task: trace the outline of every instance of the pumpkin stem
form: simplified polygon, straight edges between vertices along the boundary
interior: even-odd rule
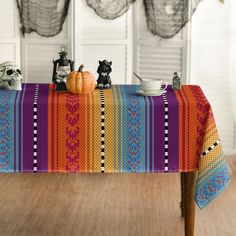
[[[78,72],[82,72],[82,71],[84,67],[84,66],[85,65],[81,64],[78,70]]]

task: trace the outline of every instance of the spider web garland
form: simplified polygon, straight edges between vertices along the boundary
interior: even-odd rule
[[[132,3],[136,1],[137,0],[86,0],[88,6],[89,6],[95,10],[96,14],[105,19],[114,19],[124,14],[129,8]]]
[[[187,23],[192,16],[201,0],[144,0],[145,13],[147,20],[148,29],[155,35],[157,35],[163,38],[171,38],[177,34]]]
[[[144,3],[145,13],[147,20],[147,25],[150,32],[163,38],[171,38],[177,34],[186,24],[189,20],[195,11],[198,5],[201,0],[143,0]],[[124,14],[128,10],[130,6],[136,0],[86,0],[87,4],[92,8],[93,8],[97,15],[103,18],[108,19],[114,19]]]
[[[71,0],[16,0],[17,6],[19,11],[21,24],[21,30],[22,34],[29,33],[33,31],[37,32],[41,36],[51,37],[56,35],[61,32],[64,21],[67,15],[70,1]]]

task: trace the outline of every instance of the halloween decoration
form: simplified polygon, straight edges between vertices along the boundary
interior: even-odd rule
[[[201,0],[143,0],[144,3],[145,13],[147,20],[147,25],[149,30],[155,35],[157,35],[163,38],[171,38],[174,36],[183,28],[195,11],[198,5]],[[136,0],[114,0],[110,1],[106,0],[86,0],[88,5],[93,8],[96,13],[101,17],[107,19],[114,19],[122,15],[128,10],[130,6]]]
[[[53,72],[52,81],[55,85],[56,83],[56,90],[66,90],[66,79],[70,72],[74,70],[74,63],[72,60],[68,59],[67,58],[67,54],[66,49],[65,47],[61,47],[61,52],[59,52],[60,58],[60,59],[53,61],[54,66],[53,67]]]
[[[68,90],[69,91],[74,94],[89,94],[93,92],[96,86],[96,82],[94,77],[92,73],[88,71],[83,71],[84,65],[81,65],[78,70],[79,71],[74,71],[70,73],[67,79],[66,85]]]
[[[97,14],[98,15],[103,18],[108,19],[113,19],[118,17],[124,14],[129,8],[132,3],[136,1],[134,0],[118,0],[114,1],[100,0],[86,0],[88,5],[88,6],[92,7]]]
[[[97,80],[97,87],[100,88],[104,88],[106,89],[111,87],[111,79],[109,74],[112,72],[112,68],[111,67],[112,63],[111,61],[109,62],[106,60],[102,60],[104,61],[99,61],[99,65],[97,71],[97,72],[99,75],[98,79]]]
[[[0,65],[0,89],[13,90],[22,90],[22,85],[21,87],[22,79],[21,71],[19,68],[15,63],[9,61],[1,64]]]
[[[30,33],[34,31],[40,35],[48,37],[54,36],[61,32],[63,24],[67,15],[69,6],[70,0],[52,0],[48,1],[42,0],[16,0],[20,16],[21,26],[21,31],[23,35],[26,33]]]
[[[181,88],[181,73],[179,72],[174,72],[174,76],[172,80],[172,88],[176,90],[182,89]]]

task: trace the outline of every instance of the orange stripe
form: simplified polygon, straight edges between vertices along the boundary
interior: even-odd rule
[[[199,148],[196,142],[198,136],[197,133],[197,128],[199,125],[199,121],[198,123],[197,117],[200,111],[198,109],[196,99],[193,93],[194,93],[194,90],[190,89],[192,88],[188,86],[184,91],[185,91],[186,97],[188,100],[189,106],[188,104],[189,111],[188,116],[189,114],[189,118],[188,120],[189,124],[188,129],[188,148],[188,158],[189,156],[188,165],[188,170],[197,168],[198,163],[198,159],[195,158],[197,158],[198,148]]]
[[[184,139],[183,141],[184,133],[184,107],[182,99],[182,94],[181,96],[180,90],[175,90],[175,93],[178,101],[179,107],[179,140],[179,168],[182,172],[184,169],[184,149],[180,147],[184,147]]]
[[[87,148],[86,146],[87,152],[86,152],[87,154],[87,167],[86,171],[89,171],[90,169],[90,147],[89,149],[90,145],[90,130],[91,126],[90,121],[90,96],[87,96],[86,98],[86,102],[87,106],[86,104],[87,109],[86,112],[86,119],[87,123],[86,127],[87,131],[86,134],[86,138]]]
[[[94,147],[94,134],[95,136],[94,131],[95,130],[94,123],[94,117],[92,120],[92,135],[93,139],[92,140],[92,144],[93,146]],[[94,149],[93,147],[92,161],[92,172],[94,172],[94,160],[95,152],[94,154],[95,150],[95,147]],[[92,104],[93,110],[94,108],[94,96],[92,93]],[[94,110],[93,111],[93,116],[94,114]]]

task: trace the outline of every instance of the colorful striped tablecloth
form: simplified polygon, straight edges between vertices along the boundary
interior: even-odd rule
[[[8,91],[0,90],[0,172],[82,172],[93,173],[97,172],[112,173],[137,172],[190,172],[198,169],[198,175],[196,185],[195,198],[199,208],[203,207],[220,193],[228,183],[230,178],[217,131],[216,126],[210,105],[199,86],[182,86],[182,90],[175,91],[169,86],[166,93],[158,97],[145,97],[135,95],[139,85],[114,85],[108,90],[96,90],[92,95],[80,96],[73,95],[67,92],[55,91],[52,84],[23,84],[23,91]]]

